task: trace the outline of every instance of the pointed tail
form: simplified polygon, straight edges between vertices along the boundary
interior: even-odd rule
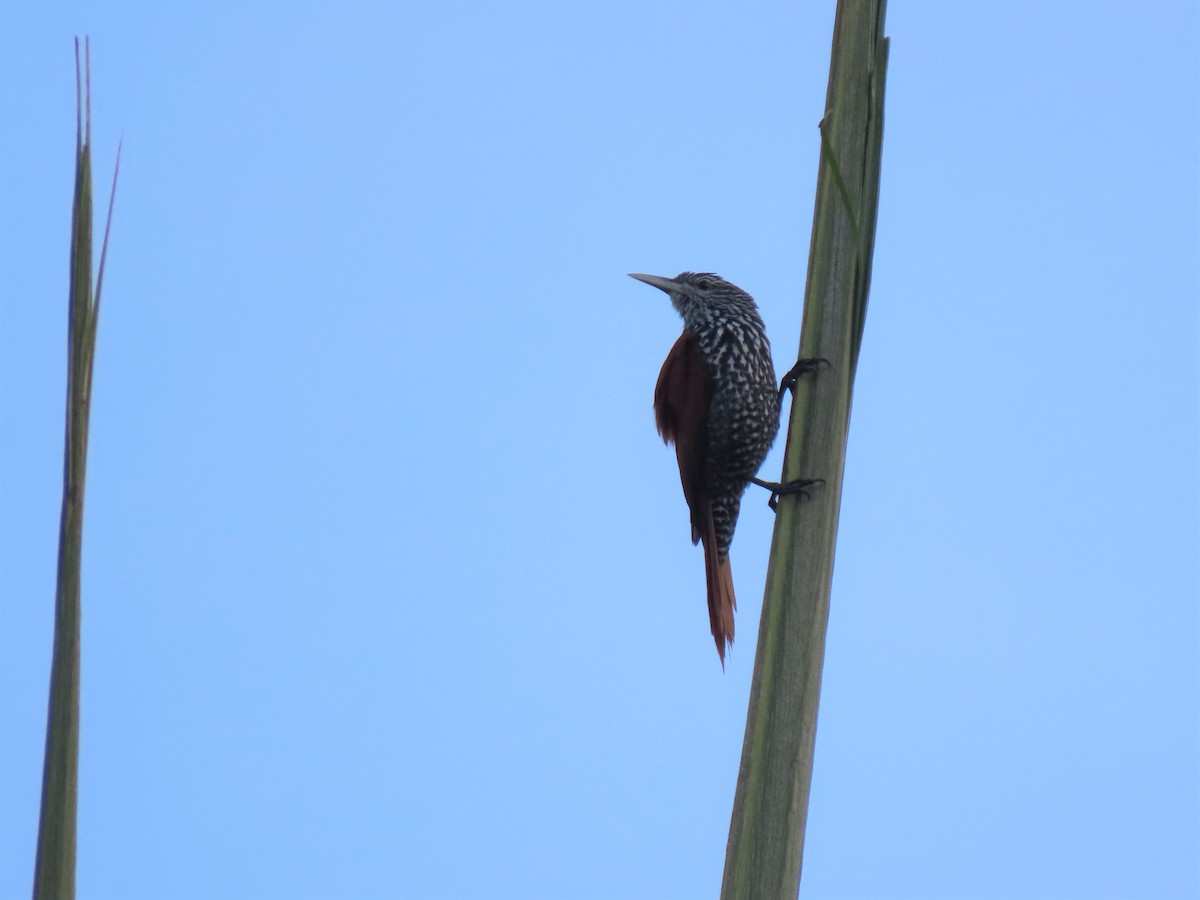
[[[701,535],[705,561],[708,607],[711,630],[723,668],[724,667],[726,647],[732,644],[734,637],[734,615],[736,603],[728,554],[721,554],[718,548],[712,516],[710,512],[707,516],[706,528]]]

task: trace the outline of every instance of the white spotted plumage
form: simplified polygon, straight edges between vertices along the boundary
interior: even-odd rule
[[[778,432],[779,410],[775,371],[763,320],[751,295],[714,274],[683,272],[674,279],[680,290],[671,292],[672,303],[684,319],[684,329],[698,334],[700,349],[708,365],[713,390],[707,422],[708,441],[706,469],[710,483],[709,491],[719,551],[727,554],[734,533],[743,492],[760,467]]]

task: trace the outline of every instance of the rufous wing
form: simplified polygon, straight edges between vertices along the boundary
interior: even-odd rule
[[[711,382],[707,364],[699,348],[698,335],[693,332],[684,331],[669,353],[660,373],[653,397],[657,428],[664,441],[675,445],[683,491],[690,510],[693,543],[702,542],[704,547],[708,609],[712,634],[723,666],[726,647],[733,641],[736,604],[728,556],[719,552],[706,484],[707,420],[711,396]]]
[[[705,532],[705,517],[707,506],[705,483],[705,462],[707,451],[707,418],[711,395],[711,384],[707,364],[699,348],[698,336],[695,332],[684,331],[671,349],[660,372],[654,395],[654,406],[657,428],[666,443],[674,443],[684,495],[691,511],[692,537],[693,543],[700,541]]]

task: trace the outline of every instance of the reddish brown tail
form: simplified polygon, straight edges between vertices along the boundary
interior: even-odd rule
[[[724,667],[726,647],[732,644],[734,637],[734,615],[736,603],[728,554],[723,556],[719,552],[712,518],[710,513],[707,517],[707,526],[701,535],[705,560],[708,608],[711,630],[721,662]]]

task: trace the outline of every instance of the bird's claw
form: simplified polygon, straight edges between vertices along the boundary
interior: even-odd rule
[[[823,358],[801,358],[795,364],[781,379],[779,390],[779,399],[782,403],[783,396],[786,391],[790,390],[794,393],[798,381],[801,376],[807,374],[815,374],[822,365],[831,367],[829,361]]]
[[[779,497],[798,494],[805,499],[811,499],[810,489],[819,484],[825,484],[824,479],[817,478],[813,479],[799,479],[787,482],[769,482],[756,478],[752,478],[751,482],[771,492],[768,504],[772,511],[776,511]]]

